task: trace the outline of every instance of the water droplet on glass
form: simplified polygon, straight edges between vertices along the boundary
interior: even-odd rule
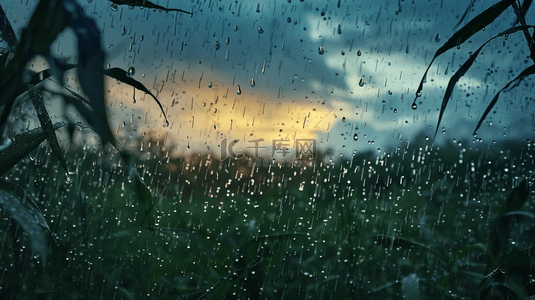
[[[128,5],[129,10],[133,10],[135,7],[132,5]],[[141,6],[141,8],[142,8],[142,7]]]
[[[357,52],[357,56],[361,56],[361,53],[362,55],[360,48]]]
[[[122,33],[121,32],[122,36],[125,36],[127,34],[127,30],[126,27],[123,26]]]
[[[407,44],[406,49],[406,51],[405,51],[408,55],[409,51],[409,44]]]
[[[358,140],[358,135],[356,132],[353,137],[353,140],[356,141]]]
[[[110,6],[110,9],[115,12],[118,11],[118,5],[116,3],[112,3]]]
[[[342,50],[341,53],[342,56],[345,55],[345,51]]]
[[[362,87],[366,84],[365,83],[363,79],[361,78],[359,82],[359,86]]]
[[[255,87],[255,82],[254,78],[251,78],[251,87]]]
[[[234,31],[237,32],[238,31],[238,27],[236,24],[234,27]]]
[[[345,122],[346,120],[346,118],[344,116],[342,119],[342,122]]]
[[[258,33],[261,34],[264,32],[262,28],[259,26],[257,28]]]
[[[287,23],[291,23],[291,19],[289,16],[287,19]]]
[[[220,44],[218,39],[216,40],[215,49],[216,51],[220,49]]]
[[[321,55],[325,54],[324,53],[324,49],[320,46],[318,49],[318,53]]]
[[[170,124],[168,120],[166,120],[166,127],[169,127]]]
[[[0,138],[0,151],[2,151],[6,149],[12,144],[12,140],[10,138],[2,137],[4,138]]]
[[[437,34],[435,38],[435,42],[439,43],[441,40],[440,34]]]
[[[393,94],[391,90],[388,90],[388,94],[391,95]]]
[[[414,102],[411,107],[414,111],[415,110],[418,108],[418,105]]]
[[[396,113],[397,113],[397,109],[394,109],[393,112]]]
[[[226,41],[226,45],[229,45],[230,43],[230,37],[227,37]]]
[[[341,24],[338,25],[337,33],[340,34],[342,33],[341,26]]]
[[[211,88],[213,87],[213,83],[211,82],[209,82],[208,87]]]
[[[241,92],[241,88],[239,84],[237,87],[237,95],[241,95],[242,91]]]
[[[135,74],[135,68],[133,67],[129,67],[128,71],[127,72],[127,76],[130,77],[134,76]]]
[[[258,3],[257,5],[256,12],[259,13],[260,13],[260,4]]]
[[[139,40],[140,42],[144,40],[144,35],[141,35]]]

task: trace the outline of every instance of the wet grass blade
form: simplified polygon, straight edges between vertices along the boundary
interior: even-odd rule
[[[517,266],[525,263],[534,258],[535,258],[535,246],[529,248],[522,251],[516,253],[512,255],[496,268],[491,272],[485,276],[485,280],[493,276],[498,272],[500,272],[510,267]]]
[[[68,175],[68,170],[66,161],[62,151],[57,140],[55,130],[49,115],[47,111],[43,100],[43,96],[41,90],[32,85],[28,85],[28,91],[42,128],[45,135],[53,152],[64,169]]]
[[[133,166],[131,173],[134,178],[135,189],[141,205],[143,205],[143,216],[141,224],[141,227],[153,230],[155,229],[155,217],[153,207],[154,205],[152,195],[150,191],[147,187],[143,181],[135,168]],[[148,223],[148,226],[143,224]]]
[[[0,31],[4,40],[6,41],[10,50],[14,52],[16,49],[18,42],[17,38],[7,16],[4,11],[1,5],[0,8]]]
[[[180,9],[171,9],[158,5],[146,0],[109,0],[112,2],[118,5],[123,5],[136,6],[148,8],[157,9],[165,11],[175,11],[185,13],[191,15],[193,15],[193,13]]]
[[[142,83],[128,76],[126,71],[122,69],[118,68],[114,68],[105,70],[106,75],[124,83],[129,85],[150,95],[156,102],[159,106],[166,121],[167,122],[167,118],[163,108],[160,102],[156,97],[156,96],[149,91]]]
[[[50,229],[42,213],[33,200],[29,198],[21,188],[11,183],[3,181],[0,181],[0,206],[7,211],[16,223],[18,225],[28,234],[32,251],[39,254],[43,262],[43,266],[46,265],[46,261],[48,249],[48,241],[46,237],[48,231],[49,237],[52,238]]]
[[[477,131],[481,126],[483,122],[486,118],[497,102],[499,97],[500,93],[509,87],[510,85],[523,79],[534,74],[535,74],[535,65],[531,65],[519,74],[516,78],[511,81],[499,91],[498,92],[494,97],[487,107],[479,121],[475,129],[473,134],[475,135]]]
[[[533,26],[519,26],[510,28],[501,32],[495,36],[488,40],[475,51],[463,64],[459,69],[450,79],[447,86],[440,109],[438,121],[435,132],[435,138],[437,133],[446,108],[448,103],[450,99],[454,88],[456,84],[466,73],[473,64],[476,58],[484,47],[491,41],[501,36],[511,34],[520,31],[526,30],[529,28],[533,28]]]
[[[422,78],[416,92],[417,97],[419,96],[423,88],[423,84],[427,74],[432,64],[437,57],[449,50],[460,45],[470,38],[471,36],[480,31],[491,23],[509,7],[516,0],[502,0],[477,16],[457,32],[442,46],[437,50]],[[417,98],[413,101],[415,103]]]
[[[81,6],[74,0],[62,0],[67,25],[73,29],[77,38],[78,58],[78,66],[77,73],[79,82],[84,94],[88,96],[89,100],[98,120],[98,130],[103,141],[115,145],[114,137],[111,131],[107,116],[104,93],[104,68],[105,53],[102,48],[100,32],[94,20],[85,15]]]
[[[465,11],[463,15],[460,19],[458,23],[454,26],[454,30],[460,26],[463,21],[467,18],[468,14],[477,0],[471,0],[469,5]]]
[[[0,176],[2,176],[46,139],[46,135],[41,128],[37,128],[32,130],[16,135],[12,138],[12,141],[10,146],[0,152]],[[63,122],[54,124],[54,131],[66,125]]]
[[[0,52],[0,79],[3,71],[6,65],[7,59],[9,55],[10,52],[8,51],[2,51],[4,52]]]

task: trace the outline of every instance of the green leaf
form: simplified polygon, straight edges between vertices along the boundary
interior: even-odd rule
[[[502,91],[506,89],[512,84],[534,74],[535,74],[535,64],[530,66],[521,72],[516,78],[511,81],[498,92],[494,97],[487,107],[479,121],[475,129],[473,134],[475,135],[477,131],[480,127],[485,119],[497,102],[500,94]]]
[[[159,106],[165,119],[168,124],[167,117],[161,104],[159,100],[140,82],[128,76],[128,74],[125,70],[118,68],[111,68],[113,69],[108,69],[104,71],[106,75],[124,83],[129,85],[150,95],[156,102]]]
[[[2,176],[21,160],[38,146],[42,142],[46,139],[46,135],[41,128],[37,128],[32,130],[19,134],[13,137],[11,141],[12,141],[10,146],[0,152],[0,176]],[[63,122],[54,124],[54,131],[64,126]]]
[[[18,42],[17,38],[7,16],[4,11],[1,5],[0,8],[0,31],[4,40],[6,41],[10,50],[14,52],[17,46]]]
[[[489,278],[501,270],[504,270],[510,267],[517,266],[523,264],[527,262],[535,257],[535,246],[529,248],[522,251],[516,253],[512,255],[508,258],[494,270],[485,276],[485,278]]]
[[[112,2],[118,5],[123,5],[136,6],[155,9],[159,9],[165,11],[175,11],[185,13],[190,15],[194,15],[193,14],[192,12],[185,11],[181,9],[171,9],[158,5],[146,0],[109,0]]]
[[[425,72],[421,80],[418,88],[416,92],[416,98],[413,103],[415,103],[423,88],[423,84],[427,74],[432,64],[437,57],[449,50],[460,45],[470,38],[470,37],[484,28],[491,23],[512,4],[516,0],[502,0],[477,16],[457,32],[442,46],[437,50],[433,58]]]
[[[143,216],[141,224],[142,227],[153,230],[155,227],[155,217],[153,207],[154,205],[152,195],[150,191],[145,184],[141,178],[139,174],[135,168],[131,168],[131,173],[134,178],[135,190],[141,205],[143,205],[143,211],[142,209]],[[148,223],[148,226],[144,226],[143,223]]]
[[[376,241],[383,243],[384,246],[387,240],[390,245],[394,245],[409,249],[414,247],[423,249],[425,251],[432,253],[439,259],[443,262],[446,262],[441,255],[441,254],[434,249],[420,242],[410,239],[399,236],[385,235],[377,235],[375,238]]]
[[[48,241],[46,237],[47,232],[50,233],[50,238],[53,238],[49,227],[42,213],[33,200],[29,198],[21,188],[8,182],[0,181],[0,206],[2,206],[22,229],[28,234],[32,251],[39,254],[45,266],[48,249]]]
[[[28,91],[42,128],[45,135],[53,152],[64,169],[68,175],[68,170],[66,161],[62,151],[57,140],[55,130],[49,115],[44,104],[42,92],[37,88],[32,85],[28,85]]]

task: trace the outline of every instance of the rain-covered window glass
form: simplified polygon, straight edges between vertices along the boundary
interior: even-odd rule
[[[535,297],[534,137],[535,11],[530,0],[256,0],[0,0],[0,284],[0,299],[531,299]]]

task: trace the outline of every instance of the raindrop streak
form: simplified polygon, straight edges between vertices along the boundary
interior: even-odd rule
[[[264,31],[263,30],[259,25],[257,28],[257,30],[259,34],[263,34]]]
[[[255,82],[254,78],[251,78],[251,87],[255,87]]]
[[[356,132],[353,137],[353,140],[356,141],[358,140],[358,135]]]
[[[438,43],[442,40],[441,39],[440,34],[437,34],[435,38],[435,42]]]
[[[241,88],[239,84],[237,87],[237,95],[241,95],[242,91],[241,92]]]
[[[321,55],[325,54],[324,53],[324,49],[320,46],[318,49],[318,53]]]
[[[364,80],[362,79],[360,79],[359,84],[360,87],[363,87],[365,84]]]
[[[135,74],[135,68],[133,67],[129,67],[128,71],[127,72],[127,76],[130,77],[134,76]]]

